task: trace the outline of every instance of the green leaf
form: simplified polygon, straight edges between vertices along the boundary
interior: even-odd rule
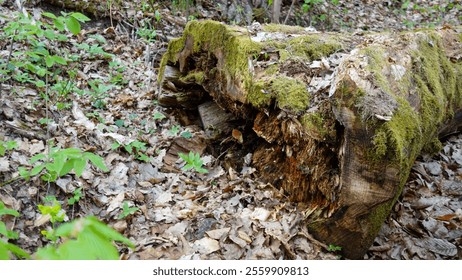
[[[165,115],[159,112],[155,112],[153,116],[154,120],[160,120],[165,118]]]
[[[124,121],[119,119],[120,120],[116,120],[114,123],[117,127],[121,128],[121,127],[125,126],[125,125]]]
[[[149,162],[150,161],[150,157],[144,154],[139,154],[137,158],[137,159],[145,162]]]
[[[78,188],[73,192],[73,197],[68,199],[68,203],[69,205],[73,205],[81,199],[82,195],[82,187]]]
[[[121,214],[119,214],[118,219],[122,219],[130,215],[135,213],[135,212],[139,210],[139,208],[137,207],[129,207],[127,201],[125,201],[123,205],[123,210]]]
[[[47,171],[51,172],[55,172],[57,175],[60,174],[62,169],[64,165],[67,160],[67,156],[63,153],[60,152],[53,155],[53,162],[45,164]]]
[[[13,253],[15,255],[20,258],[30,259],[30,255],[23,250],[17,246],[8,242],[5,242],[0,239],[0,260],[8,260],[10,259],[9,252]]]
[[[80,24],[76,18],[71,16],[72,17],[68,17],[65,22],[68,30],[75,35],[76,35],[80,33],[81,28]]]
[[[40,175],[41,180],[45,181],[46,182],[52,182],[56,181],[57,177],[58,177],[56,173],[57,172],[50,172],[45,174],[41,176]]]
[[[8,250],[6,246],[7,243],[1,240],[0,241],[0,260],[7,260],[11,259],[9,257]]]
[[[19,168],[18,166],[19,175],[23,178],[27,180],[29,180],[31,175],[30,174],[29,170],[24,167],[20,166]]]
[[[47,12],[42,12],[42,16],[49,17],[47,18],[57,19],[57,18],[54,14]]]
[[[19,216],[19,212],[16,212],[18,211],[12,209],[6,208],[3,202],[1,200],[0,202],[0,216],[5,215],[11,215],[15,217],[17,217]]]
[[[47,158],[46,157],[46,155],[44,154],[38,154],[36,155],[31,157],[31,159],[29,161],[30,164],[33,164],[39,160]]]
[[[64,58],[59,56],[53,55],[53,58],[56,63],[63,65],[67,65],[67,60]]]
[[[67,148],[62,150],[58,152],[57,151],[57,155],[59,153],[67,156],[71,158],[81,158],[82,156],[82,151],[80,149],[76,148]]]
[[[77,12],[73,12],[75,13],[70,14],[70,16],[81,22],[85,22],[90,21],[90,18],[89,18],[81,13]]]
[[[1,235],[6,237],[8,235],[8,231],[5,224],[1,221],[0,222],[0,237]]]
[[[69,173],[74,167],[74,161],[78,159],[69,159],[71,160],[67,160],[62,167],[60,172],[59,175],[60,177],[65,175]]]
[[[202,173],[208,173],[208,170],[204,168],[195,166],[194,168],[197,172]]]
[[[106,166],[103,159],[99,156],[89,152],[86,152],[83,154],[84,158],[85,158],[91,161],[93,165],[94,165],[98,168],[104,172],[108,172],[109,170]]]
[[[16,148],[18,147],[18,143],[15,141],[9,141],[5,144],[7,144],[6,146],[7,150],[11,150]]]
[[[29,176],[34,176],[38,174],[45,168],[45,164],[41,164],[41,165],[36,166],[30,171]]]
[[[82,158],[83,159],[75,159],[74,162],[74,170],[77,177],[80,177],[85,169],[85,168],[87,164],[87,160]]]
[[[186,162],[190,161],[189,160],[189,159],[188,155],[187,155],[183,153],[178,153],[179,157],[185,161]]]
[[[118,149],[121,145],[120,143],[115,142],[111,145],[111,149],[114,150]]]
[[[94,228],[95,231],[98,232],[111,240],[121,242],[132,248],[134,248],[134,244],[128,239],[116,231],[105,224],[101,222],[96,218],[92,216],[86,218],[86,224]]]
[[[185,131],[181,133],[180,136],[184,138],[188,139],[192,138],[192,133],[189,131]]]
[[[116,248],[107,240],[96,234],[92,232],[88,229],[84,229],[80,234],[76,240],[69,240],[64,243],[58,248],[57,252],[60,258],[64,260],[118,260],[118,252]]]
[[[53,23],[57,30],[61,31],[61,32],[65,30],[64,19],[63,17],[59,17],[59,18],[53,20]]]
[[[55,231],[55,235],[61,237],[73,238],[78,234],[81,229],[80,225],[76,225],[76,223],[80,223],[82,219],[77,219],[70,222],[65,223],[59,226]]]
[[[19,247],[13,244],[9,243],[7,243],[6,246],[7,249],[11,252],[18,257],[26,259],[30,259],[30,255]]]
[[[38,249],[35,255],[35,258],[41,260],[60,260],[60,256],[58,255],[57,250],[56,248],[50,245],[47,246],[42,248],[40,248]]]
[[[52,30],[45,30],[44,33],[45,37],[50,40],[55,40],[57,38],[57,34]]]
[[[157,10],[156,9],[154,16],[157,22],[159,22],[161,19],[161,15],[159,11]]]

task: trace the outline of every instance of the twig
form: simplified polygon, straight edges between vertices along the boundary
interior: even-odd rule
[[[291,14],[296,1],[297,0],[293,0],[290,7],[285,19],[283,23],[284,24],[286,24],[290,15]]]
[[[19,177],[15,177],[8,180],[0,183],[0,188],[10,184],[18,180],[23,179],[21,176],[17,176]]]

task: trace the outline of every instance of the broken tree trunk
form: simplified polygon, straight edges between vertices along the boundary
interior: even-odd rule
[[[195,21],[188,24],[182,37],[171,41],[162,61],[159,74],[159,84],[164,85],[158,102],[163,103],[163,96],[186,96],[200,87],[209,96],[223,109],[249,123],[257,138],[252,144],[253,162],[262,178],[283,189],[292,200],[302,202],[310,230],[316,237],[327,243],[342,246],[344,255],[349,258],[362,258],[370,246],[406,182],[413,162],[422,151],[433,151],[440,147],[439,136],[455,132],[462,126],[462,37],[460,29],[446,27],[436,30],[425,30],[396,34],[343,34],[309,33],[302,28],[274,25],[255,25],[248,28],[233,27],[210,21]],[[243,146],[252,133],[243,133]],[[163,74],[176,72],[174,79]],[[189,97],[196,102],[200,103],[197,98]]]

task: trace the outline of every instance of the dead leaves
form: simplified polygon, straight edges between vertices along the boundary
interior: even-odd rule
[[[375,245],[368,254],[371,258],[390,259],[460,259],[460,248],[462,244],[462,229],[461,225],[462,217],[462,203],[459,198],[462,194],[462,169],[459,160],[459,156],[462,152],[462,137],[452,136],[435,158],[424,157],[425,161],[417,161],[414,166],[412,178],[406,186],[401,199],[397,204],[394,211],[382,229],[375,241]]]

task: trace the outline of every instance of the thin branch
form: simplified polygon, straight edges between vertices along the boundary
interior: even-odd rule
[[[288,19],[292,12],[295,4],[296,0],[293,0],[290,7],[285,19],[283,23],[284,24],[286,24],[288,20]]]

